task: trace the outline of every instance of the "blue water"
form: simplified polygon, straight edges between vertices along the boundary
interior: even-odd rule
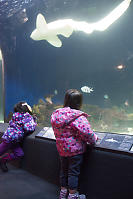
[[[16,43],[15,50],[6,54],[7,61],[5,63],[5,78],[6,116],[11,111],[15,103],[19,101],[24,100],[32,105],[38,103],[38,100],[49,94],[54,94],[55,89],[59,92],[53,99],[54,103],[63,103],[64,92],[70,88],[74,88],[79,89],[83,86],[93,87],[94,92],[87,94],[83,93],[84,103],[97,105],[101,107],[105,107],[105,102],[104,95],[107,94],[110,99],[110,106],[122,106],[127,99],[132,107],[133,105],[133,66],[133,59],[128,56],[133,53],[133,46],[132,41],[133,29],[132,25],[133,11],[132,13],[133,6],[132,4],[125,14],[107,30],[104,32],[94,32],[93,34],[87,35],[81,32],[76,32],[72,34],[70,38],[60,37],[63,43],[62,48],[56,48],[45,41],[33,41],[30,37],[31,32],[35,29],[35,20],[38,13],[41,12],[45,17],[47,22],[50,22],[60,18],[72,18],[76,20],[94,21],[98,20],[109,12],[109,11],[117,5],[113,0],[102,1],[96,0],[87,0],[63,1],[52,0],[50,1],[39,1],[29,10],[26,11],[29,19],[26,23],[21,26],[16,28],[15,33]],[[116,70],[116,66],[122,64],[126,66],[123,70],[120,71]],[[122,1],[117,1],[118,3]]]

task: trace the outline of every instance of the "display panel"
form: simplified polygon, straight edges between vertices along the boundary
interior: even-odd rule
[[[104,0],[99,1],[97,0],[74,0],[53,0],[47,1],[41,0],[39,1],[34,1],[32,6],[26,5],[26,16],[21,24],[13,27],[13,30],[6,41],[7,49],[3,47],[5,55],[5,74],[6,112],[6,118],[9,119],[9,116],[13,109],[14,104],[20,101],[26,101],[32,106],[34,112],[38,118],[38,124],[42,126],[51,126],[50,121],[51,113],[56,109],[62,107],[65,91],[71,88],[75,88],[81,91],[84,99],[82,109],[90,115],[89,121],[95,131],[120,133],[125,134],[133,134],[133,67],[133,47],[132,43],[133,27],[132,28],[133,6],[129,0],[122,1]],[[113,22],[106,23],[106,29],[101,26],[103,20],[113,12],[120,4],[122,13],[118,12],[119,14]],[[13,16],[7,18],[13,23],[17,19]],[[57,20],[63,20],[63,24],[61,23],[57,26]],[[20,22],[22,22],[22,17],[18,14]]]
[[[133,152],[133,136],[127,135],[122,135],[110,133],[103,133],[95,132],[95,133],[98,137],[99,138],[95,145],[97,147],[104,149],[111,149],[117,151]],[[43,139],[47,139],[54,140],[56,139],[52,127],[44,127],[36,136],[36,138]],[[88,144],[89,146],[89,143]]]

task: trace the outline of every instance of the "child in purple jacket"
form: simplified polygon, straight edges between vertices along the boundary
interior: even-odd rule
[[[9,170],[8,169],[6,165],[6,162],[10,162],[9,161],[21,158],[24,154],[24,153],[20,145],[20,144],[23,140],[24,137],[29,133],[30,133],[34,131],[37,124],[36,121],[36,117],[35,119],[32,115],[32,110],[30,106],[25,102],[20,102],[14,106],[14,113],[11,120],[9,121],[9,125],[6,131],[3,135],[2,138],[2,142],[0,145],[0,165],[1,169],[5,172]],[[10,153],[6,153],[9,149],[13,152]]]
[[[58,152],[59,152],[61,165],[60,178],[61,189],[59,198],[62,199],[66,199],[68,195],[68,199],[84,199],[87,197],[84,195],[79,195],[78,191],[78,180],[80,172],[80,167],[83,160],[83,153],[85,152],[87,143],[94,144],[95,144],[97,140],[97,136],[96,135],[91,129],[91,127],[87,119],[88,115],[85,113],[79,110],[81,108],[82,102],[82,95],[78,90],[74,89],[71,89],[66,92],[64,102],[64,107],[58,109],[54,111],[51,117],[51,121],[52,127],[53,128],[56,139],[56,144]],[[69,196],[68,193],[68,188],[69,190]]]

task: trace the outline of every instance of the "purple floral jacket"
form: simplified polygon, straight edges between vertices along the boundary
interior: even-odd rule
[[[84,153],[86,148],[86,143],[95,144],[97,137],[95,133],[91,130],[91,127],[87,119],[88,115],[87,114],[83,112],[78,110],[72,109],[70,107],[66,107],[64,108],[60,108],[54,111],[51,117],[51,122],[52,126],[56,139],[57,150],[58,150],[60,156],[65,156],[63,157],[70,156],[71,156],[79,154]]]
[[[24,135],[28,132],[32,132],[34,131],[37,124],[34,120],[33,118],[28,112],[24,113],[15,112],[12,117],[13,118],[9,121],[9,125],[5,133],[3,134],[2,138],[4,141],[9,143],[10,142],[19,142],[23,139]]]

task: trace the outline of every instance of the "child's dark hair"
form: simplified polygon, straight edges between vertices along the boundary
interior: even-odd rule
[[[70,89],[68,90],[67,90],[65,95],[64,102],[64,107],[70,107],[70,108],[79,110],[81,108],[82,104],[82,95],[78,90],[74,89]]]
[[[25,113],[27,112],[32,115],[32,111],[31,107],[25,102],[24,101],[17,103],[14,107],[14,112]]]

